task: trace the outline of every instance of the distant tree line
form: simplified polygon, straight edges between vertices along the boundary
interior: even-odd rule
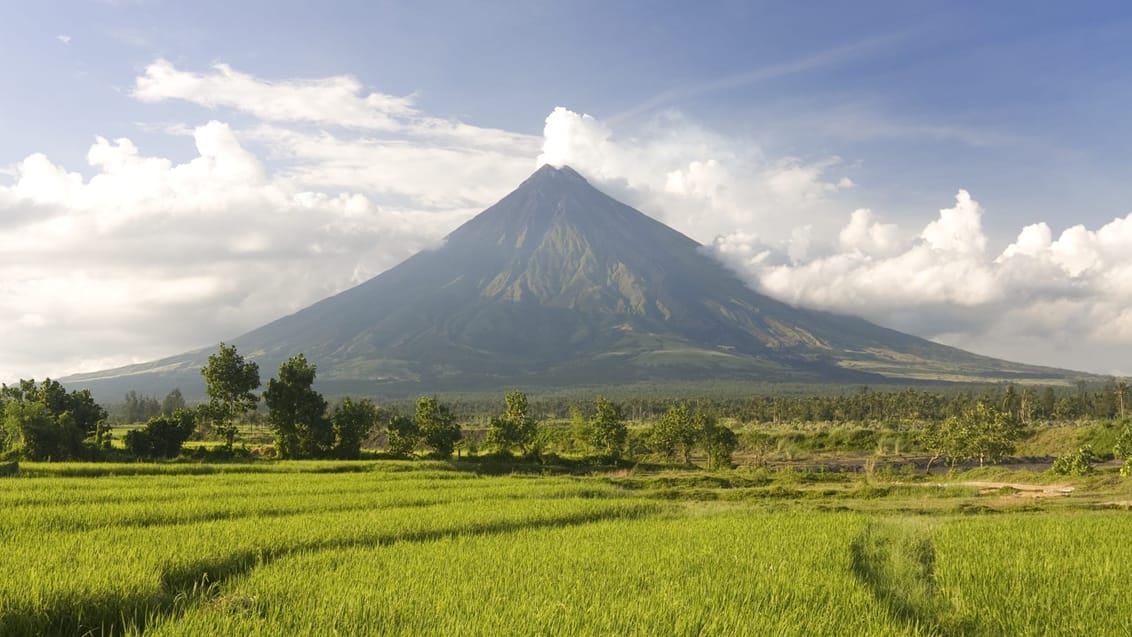
[[[194,436],[222,440],[222,450],[231,453],[244,425],[254,418],[266,423],[273,435],[276,458],[360,458],[365,441],[383,438],[386,455],[410,458],[421,452],[444,459],[459,451],[536,458],[553,451],[613,460],[650,454],[688,465],[701,453],[711,468],[728,467],[741,443],[758,456],[773,439],[756,428],[761,424],[854,423],[864,427],[884,426],[904,431],[936,462],[997,462],[1010,453],[1028,425],[1039,421],[1123,417],[1129,400],[1128,383],[1114,379],[1098,388],[1081,383],[1067,391],[1006,384],[975,391],[942,392],[909,388],[895,391],[876,391],[866,386],[843,394],[810,396],[758,396],[681,402],[637,397],[618,402],[599,395],[590,406],[551,398],[533,407],[523,391],[507,393],[502,408],[476,401],[442,402],[435,396],[421,396],[413,403],[378,406],[368,399],[345,398],[332,405],[314,388],[317,370],[301,353],[284,361],[262,390],[258,365],[240,355],[234,346],[221,344],[202,369],[208,400],[190,409],[178,388],[160,400],[128,391],[117,419],[143,425],[127,432],[123,440],[128,454],[145,459],[173,458],[182,453],[184,443]],[[92,458],[109,449],[111,436],[106,411],[94,402],[87,390],[69,392],[50,378],[39,385],[33,380],[0,389],[0,455],[11,458],[62,459]],[[1132,459],[1132,425],[1127,425],[1116,454]],[[721,422],[726,420],[756,425],[741,437]],[[550,425],[534,416],[536,412],[568,425]],[[651,423],[646,427],[628,428],[629,419]],[[457,412],[478,424],[461,426]]]
[[[133,390],[127,392],[118,412],[112,415],[116,421],[129,424],[134,423],[141,423],[158,416],[169,416],[179,409],[185,409],[187,405],[180,389],[176,388],[171,391],[159,402],[156,397],[139,394]]]
[[[1112,378],[1096,386],[1081,381],[1072,386],[1033,386],[1008,383],[973,389],[907,388],[888,390],[862,386],[848,392],[825,394],[722,396],[687,401],[694,407],[711,410],[720,418],[751,424],[790,424],[813,423],[877,425],[895,427],[959,417],[979,403],[1007,412],[1025,424],[1044,422],[1066,422],[1099,419],[1123,419],[1132,413],[1132,394],[1127,380]],[[671,406],[672,398],[658,397],[626,397],[621,403],[631,420],[650,421],[661,417]],[[552,397],[539,400],[538,409],[559,418],[567,418],[573,399]],[[483,404],[465,400],[465,410],[476,411],[490,408]]]

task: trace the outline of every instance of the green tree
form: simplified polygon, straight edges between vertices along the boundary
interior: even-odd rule
[[[123,421],[127,423],[136,423],[145,422],[151,418],[161,413],[161,405],[155,398],[144,395],[139,395],[135,390],[131,390],[126,393],[124,398]]]
[[[702,443],[707,454],[710,469],[717,470],[731,467],[733,454],[738,445],[738,438],[734,431],[727,427],[718,423],[715,417],[705,414],[697,414],[697,427],[702,433]]]
[[[530,451],[535,443],[538,435],[539,423],[529,413],[528,400],[526,394],[520,391],[515,391],[505,395],[505,410],[503,414],[491,418],[486,438],[487,444],[501,451],[509,451],[515,447],[524,455]]]
[[[187,409],[180,409],[169,415],[161,415],[150,419],[143,428],[127,432],[124,439],[127,449],[136,456],[149,459],[174,458],[180,454],[184,443],[194,432],[196,425],[194,412]]]
[[[278,377],[269,380],[263,398],[268,410],[268,421],[275,434],[277,452],[280,458],[316,458],[328,456],[334,444],[334,434],[331,424],[326,418],[327,403],[321,394],[313,388],[317,367],[309,363],[303,354],[297,354],[280,365]]]
[[[461,439],[462,433],[449,407],[438,402],[435,397],[420,396],[416,402],[415,421],[425,444],[433,449],[436,455],[447,459],[452,455],[456,442]]]
[[[165,397],[162,402],[161,409],[161,413],[168,416],[173,414],[178,410],[187,408],[186,402],[179,388],[173,388]]]
[[[568,411],[570,420],[570,444],[573,451],[577,451],[584,452],[592,450],[592,427],[581,406],[573,403],[569,405]]]
[[[1075,475],[1080,476],[1087,475],[1093,472],[1093,465],[1098,459],[1090,444],[1080,447],[1074,452],[1058,456],[1055,460],[1051,468],[1052,472],[1062,475]]]
[[[648,440],[650,448],[663,453],[670,461],[675,454],[679,450],[685,465],[691,464],[691,457],[695,447],[700,443],[703,435],[702,422],[698,422],[691,413],[687,404],[682,402],[672,406],[664,413],[654,426]]]
[[[52,417],[46,405],[37,401],[21,400],[8,400],[4,402],[3,420],[4,444],[5,456],[12,458],[17,457],[35,461],[54,459],[59,460],[67,459],[67,454],[61,454],[61,450],[65,446],[64,435],[57,420]]]
[[[595,413],[590,420],[591,444],[596,450],[610,458],[617,458],[621,456],[628,433],[622,406],[606,399],[599,395],[595,401]]]
[[[256,407],[258,398],[254,391],[260,387],[259,369],[256,363],[247,361],[238,353],[235,346],[226,346],[221,342],[218,352],[209,356],[207,364],[200,370],[206,381],[209,402],[202,406],[202,414],[211,423],[213,431],[224,439],[226,448],[230,451],[239,432],[236,420]]]
[[[1132,476],[1132,420],[1125,420],[1123,424],[1123,428],[1114,447],[1114,455],[1119,459],[1124,459],[1124,463],[1121,469],[1121,476]]]
[[[57,380],[45,379],[40,385],[33,380],[24,379],[14,386],[0,385],[0,398],[6,413],[9,406],[15,405],[11,422],[6,427],[9,451],[30,459],[48,459],[65,460],[84,456],[84,439],[97,435],[105,421],[107,414],[86,389],[68,392]]]
[[[990,408],[980,402],[973,408],[964,411],[963,418],[969,457],[977,458],[981,467],[987,462],[996,463],[1014,450],[1014,443],[1021,438],[1022,430],[1019,421],[1012,414]]]
[[[928,465],[929,469],[932,462],[940,457],[947,457],[953,469],[959,461],[971,458],[978,460],[981,467],[987,462],[997,462],[1013,451],[1015,442],[1021,437],[1022,429],[1018,420],[1010,415],[979,402],[963,410],[960,415],[948,417],[940,423],[929,424],[921,438],[922,443],[934,454]]]
[[[379,418],[378,408],[371,401],[364,399],[356,402],[347,397],[334,411],[332,418],[334,441],[332,456],[341,459],[356,459],[360,457],[362,442],[374,428]]]
[[[390,418],[387,425],[387,449],[390,454],[398,456],[408,456],[412,454],[420,440],[421,434],[416,420],[405,415],[393,413]]]

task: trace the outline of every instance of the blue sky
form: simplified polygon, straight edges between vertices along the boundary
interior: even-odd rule
[[[1111,225],[1132,211],[1129,102],[1132,76],[1132,10],[1123,2],[827,2],[570,2],[261,2],[121,1],[6,3],[0,10],[0,131],[0,289],[12,341],[57,343],[55,350],[0,343],[0,376],[58,374],[143,360],[217,342],[371,276],[427,245],[508,191],[540,161],[571,164],[602,188],[698,239],[763,291],[796,303],[864,315],[884,324],[987,354],[1106,373],[1132,372],[1132,266],[1122,255],[1132,223]]]

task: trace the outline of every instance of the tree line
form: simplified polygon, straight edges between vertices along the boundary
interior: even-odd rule
[[[431,396],[421,396],[405,408],[376,405],[368,399],[345,398],[332,406],[314,387],[317,368],[300,353],[283,362],[264,388],[257,363],[245,359],[234,347],[222,343],[201,370],[207,389],[207,402],[190,409],[178,389],[160,400],[128,391],[119,414],[129,422],[144,421],[144,426],[127,432],[123,441],[128,452],[137,458],[175,458],[192,436],[219,438],[230,453],[248,418],[263,418],[273,435],[275,457],[290,459],[318,458],[357,459],[366,441],[383,434],[387,455],[407,458],[421,451],[443,458],[462,448],[509,456],[539,457],[550,448],[612,460],[649,453],[690,464],[695,453],[703,453],[711,467],[728,466],[741,438],[720,421],[730,418],[757,423],[826,422],[903,423],[932,460],[995,462],[1010,453],[1027,426],[1040,417],[1090,413],[1122,417],[1128,400],[1127,383],[1114,380],[1096,390],[1080,384],[1068,392],[1003,385],[976,392],[941,393],[914,389],[884,392],[865,387],[842,395],[754,397],[677,402],[635,398],[619,403],[600,396],[589,406],[567,403],[568,432],[536,419],[526,394],[517,390],[506,395],[502,411],[491,410],[483,429],[463,430],[451,405]],[[36,459],[86,459],[111,446],[106,412],[86,390],[67,392],[58,382],[48,379],[38,385],[34,380],[0,388],[0,457]],[[753,429],[744,434],[744,444],[757,454],[772,438]],[[654,423],[629,432],[628,414]],[[1130,424],[1121,451],[1132,458],[1132,428]],[[561,405],[553,400],[539,404],[540,412],[553,414]]]
[[[151,418],[142,428],[127,433],[126,447],[141,457],[173,457],[195,430],[221,439],[230,451],[241,431],[238,424],[263,403],[266,409],[266,422],[273,434],[275,456],[282,459],[358,458],[364,441],[378,430],[385,434],[387,455],[409,458],[419,450],[440,458],[450,458],[465,436],[452,407],[433,396],[419,396],[410,415],[396,409],[380,408],[368,399],[345,398],[333,407],[314,387],[317,369],[302,353],[285,360],[262,391],[258,363],[246,360],[233,346],[222,344],[201,370],[206,383],[208,400],[194,410],[178,409]],[[655,428],[647,438],[655,449],[671,458],[677,448],[688,463],[692,449],[703,448],[713,468],[729,465],[739,438],[707,411],[691,410],[687,403],[680,403]],[[540,456],[549,441],[545,424],[533,417],[526,394],[516,390],[506,395],[502,412],[491,416],[481,442],[489,452],[502,455]],[[629,431],[624,410],[620,404],[598,396],[588,415],[578,406],[572,413],[574,439],[593,455],[612,461],[626,455]]]

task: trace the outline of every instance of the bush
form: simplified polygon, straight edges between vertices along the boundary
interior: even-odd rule
[[[1052,467],[1052,472],[1062,475],[1087,475],[1093,471],[1093,464],[1098,459],[1091,446],[1092,445],[1084,445],[1074,452],[1057,457]]]
[[[171,415],[151,418],[142,429],[134,430],[127,433],[124,439],[127,449],[137,457],[150,459],[173,458],[180,454],[183,443],[192,435],[195,428],[195,418],[193,412],[180,408]]]

